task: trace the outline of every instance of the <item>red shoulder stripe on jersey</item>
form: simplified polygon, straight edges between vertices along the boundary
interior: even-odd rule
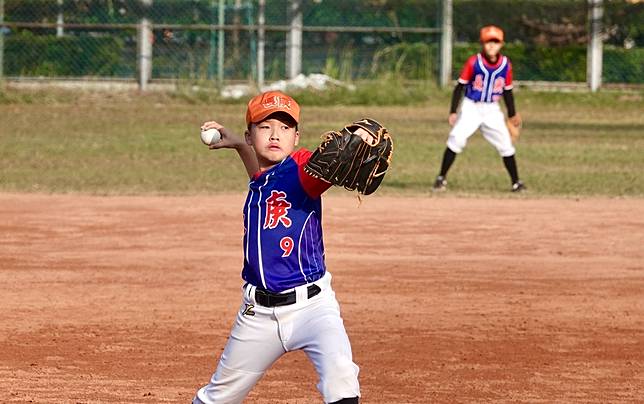
[[[265,171],[260,169],[252,175],[251,179],[253,180],[257,180]]]
[[[460,76],[458,80],[460,82],[463,84],[467,84],[469,82],[473,79],[474,71],[474,65],[477,59],[476,55],[471,55],[467,60],[463,66]]]
[[[320,179],[313,177],[304,171],[304,167],[312,155],[314,153],[304,148],[302,148],[291,154],[291,156],[298,166],[299,179],[302,186],[308,196],[315,199],[321,196],[325,191],[331,187],[332,185]]]
[[[507,66],[508,64],[507,71],[505,81],[505,89],[512,89],[513,85],[513,72],[512,65],[508,57],[507,62]]]

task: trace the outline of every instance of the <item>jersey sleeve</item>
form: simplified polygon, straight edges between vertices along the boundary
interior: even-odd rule
[[[309,160],[313,153],[306,149],[302,148],[291,155],[291,156],[298,166],[298,174],[301,185],[309,197],[316,199],[320,197],[324,192],[332,186],[332,184],[317,178],[313,177],[304,171],[304,167]]]
[[[508,64],[505,82],[504,90],[511,90],[513,87],[513,72],[512,65],[509,59],[508,60]]]
[[[473,79],[474,73],[474,65],[476,62],[476,55],[471,55],[468,59],[463,66],[461,73],[457,81],[462,84],[467,84]]]

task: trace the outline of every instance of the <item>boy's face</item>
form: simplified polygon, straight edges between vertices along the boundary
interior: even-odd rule
[[[261,169],[267,168],[279,163],[292,153],[299,142],[299,132],[297,131],[295,122],[276,116],[272,115],[262,122],[252,124],[245,134],[246,142],[254,148]]]
[[[484,43],[483,46],[484,51],[488,57],[490,57],[495,58],[499,53],[503,45],[501,41],[495,40],[491,40]]]

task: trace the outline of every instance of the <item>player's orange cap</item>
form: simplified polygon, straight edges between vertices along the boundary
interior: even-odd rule
[[[246,116],[246,122],[247,124],[260,122],[270,115],[276,112],[284,112],[293,118],[297,124],[299,122],[300,108],[296,101],[291,97],[279,91],[268,91],[254,97],[249,101]]]
[[[480,33],[480,42],[484,43],[491,40],[497,40],[503,43],[504,39],[504,33],[502,29],[498,27],[493,25],[489,25],[481,28]]]

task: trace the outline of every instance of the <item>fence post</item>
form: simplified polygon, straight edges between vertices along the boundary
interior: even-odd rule
[[[240,38],[241,12],[242,5],[241,4],[241,0],[234,0],[234,3],[232,11],[232,20],[231,44],[231,48],[228,55],[231,62],[235,66],[239,65],[241,60],[240,51]]]
[[[440,79],[440,86],[445,87],[451,82],[452,62],[452,48],[453,26],[452,0],[442,0],[442,21],[441,44]]]
[[[209,39],[209,51],[208,62],[207,77],[209,81],[213,79],[216,62],[216,45],[217,35],[214,29],[211,29]],[[210,14],[209,23],[214,25],[215,21],[216,9],[216,0],[210,0]]]
[[[301,73],[302,43],[302,29],[303,23],[302,4],[302,0],[291,0],[288,11],[290,26],[290,30],[287,34],[287,53],[286,57],[287,77],[292,79]]]
[[[602,75],[603,53],[602,34],[603,4],[603,0],[588,0],[589,6],[589,38],[587,52],[587,82],[592,92],[596,92],[601,87]]]
[[[4,38],[5,32],[3,24],[4,24],[4,0],[0,0],[0,85],[4,79],[4,72],[3,68],[4,64]]]
[[[257,59],[257,84],[260,91],[264,85],[264,81],[265,79],[264,75],[265,51],[265,0],[259,0],[258,21],[258,36]]]
[[[257,36],[253,31],[249,29],[248,31],[250,44],[249,57],[250,63],[249,63],[251,78],[252,80],[256,80],[257,76]],[[254,18],[253,16],[254,6],[253,2],[248,1],[245,5],[246,13],[246,21],[249,26],[254,24]]]
[[[58,11],[57,15],[56,26],[56,36],[59,37],[63,37],[64,35],[64,22],[62,6],[63,4],[63,0],[57,0]]]
[[[152,25],[150,21],[147,17],[150,7],[152,4],[152,0],[141,0],[146,11],[144,16],[140,21],[138,27],[138,33],[137,37],[138,43],[139,87],[141,91],[146,91],[152,75],[152,64],[153,38]]]
[[[218,24],[220,27],[218,33],[218,53],[217,51],[218,69],[217,75],[219,87],[223,86],[224,74],[224,49],[225,45],[224,38],[224,31],[223,27],[225,23],[225,7],[224,0],[219,0],[218,9]]]

